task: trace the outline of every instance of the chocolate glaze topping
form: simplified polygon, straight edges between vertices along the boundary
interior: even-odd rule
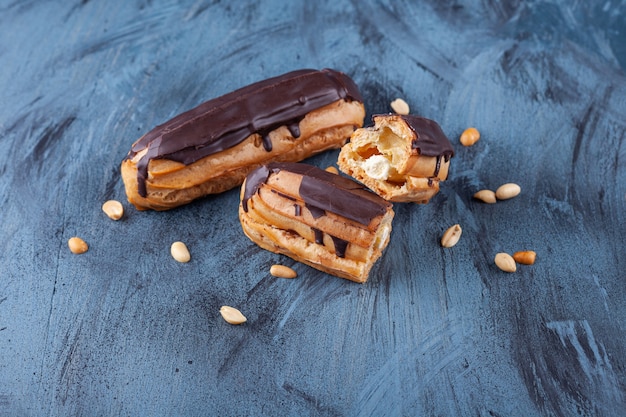
[[[243,208],[247,213],[247,202],[258,190],[262,184],[266,182],[270,174],[283,170],[302,175],[302,180],[299,190],[300,197],[304,200],[307,207],[315,218],[321,217],[326,212],[331,212],[364,225],[368,225],[376,217],[384,214],[391,204],[377,195],[369,191],[361,185],[352,180],[326,171],[314,166],[300,163],[273,163],[257,168],[248,175],[242,200]]]
[[[248,208],[247,203],[250,198],[258,191],[262,184],[266,183],[270,173],[270,171],[266,165],[264,165],[255,169],[249,173],[246,179],[245,183],[244,196],[242,200],[242,206],[245,212],[248,212]]]
[[[414,115],[401,115],[401,117],[416,135],[417,138],[412,142],[412,148],[418,150],[420,155],[444,157],[447,162],[454,154],[452,145],[437,122],[429,119]]]
[[[195,108],[177,116],[147,133],[134,144],[126,158],[130,159],[143,150],[148,150],[137,163],[138,174],[138,191],[141,196],[146,197],[146,182],[149,160],[164,158],[188,165],[204,157],[230,148],[240,143],[254,133],[261,135],[264,148],[269,153],[272,149],[272,144],[268,133],[285,124],[294,138],[300,137],[299,123],[307,113],[341,99],[349,101],[363,101],[355,83],[346,74],[330,69],[317,70],[305,69],[296,71],[255,83],[204,103]]]
[[[335,250],[336,255],[341,258],[344,258],[347,248],[349,242],[339,238],[331,235],[332,236],[330,236],[334,244]]]
[[[283,170],[302,175],[302,179],[299,191],[300,196],[304,201],[307,208],[316,219],[330,212],[352,220],[364,225],[368,225],[376,217],[385,213],[391,204],[350,179],[334,174],[313,166],[299,163],[272,163],[266,166],[261,166],[250,173],[246,180],[242,205],[244,211],[248,211],[247,202],[267,180],[270,174]],[[335,252],[338,257],[344,257],[349,242],[334,236],[330,235],[335,247]],[[323,231],[314,228],[315,242],[323,245]],[[299,209],[295,215],[300,215]]]
[[[319,244],[323,244],[323,236],[324,236],[322,231],[318,229],[314,228],[313,228],[315,240],[315,243]]]

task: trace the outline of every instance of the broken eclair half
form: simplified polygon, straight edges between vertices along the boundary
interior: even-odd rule
[[[361,283],[367,281],[370,270],[382,254],[389,241],[394,214],[391,203],[381,198],[353,180],[310,165],[298,163],[273,163],[256,169],[248,175],[242,187],[239,217],[244,233],[259,246],[272,252],[280,253],[327,273]]]
[[[413,115],[373,115],[374,126],[356,129],[350,138],[350,142],[342,147],[338,160],[338,165],[341,171],[351,176],[368,187],[386,200],[394,202],[406,202],[427,203],[439,190],[439,182],[447,179],[450,160],[454,153],[451,143],[437,123],[429,119]]]

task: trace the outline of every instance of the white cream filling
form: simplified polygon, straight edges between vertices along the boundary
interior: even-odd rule
[[[383,249],[385,244],[386,243],[391,231],[391,226],[389,225],[384,225],[380,231],[376,240],[375,245],[378,249]]]
[[[371,178],[378,180],[387,180],[390,174],[391,165],[389,160],[383,155],[377,154],[378,155],[373,155],[363,162],[362,167],[366,174]]]

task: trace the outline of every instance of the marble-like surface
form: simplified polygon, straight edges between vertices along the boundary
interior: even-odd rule
[[[588,1],[276,1],[10,0],[0,2],[0,367],[0,416],[208,415],[241,416],[619,416],[626,410],[626,1]],[[110,221],[99,208],[110,197],[126,202],[118,166],[135,139],[154,126],[206,100],[261,79],[304,67],[332,67],[350,74],[362,90],[369,115],[389,111],[389,101],[402,96],[415,113],[437,120],[454,143],[456,152],[449,179],[429,205],[397,205],[391,244],[364,286],[338,279],[257,248],[242,234],[237,217],[238,196],[236,189],[169,212],[138,212],[126,203],[126,216],[119,222]],[[509,275],[493,266],[494,253],[535,249],[538,262]],[[514,199],[487,206],[471,198],[479,188],[494,188],[506,181],[520,184],[523,192]],[[229,326],[218,314],[223,303],[240,308],[250,320],[243,326]],[[459,222],[464,231],[459,245],[444,250],[437,243],[444,229]],[[182,265],[170,259],[169,245],[177,239],[188,243],[192,262]],[[271,278],[267,271],[274,262],[292,265],[300,275],[295,281]],[[483,138],[472,148],[460,147],[457,136],[468,126],[479,127]],[[91,245],[85,255],[71,255],[65,242],[77,234]],[[307,161],[323,167],[335,163],[337,151]]]

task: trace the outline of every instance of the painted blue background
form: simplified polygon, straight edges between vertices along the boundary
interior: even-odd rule
[[[0,416],[140,415],[325,416],[618,416],[626,409],[626,1],[617,1],[293,1],[68,1],[2,0],[0,10]],[[133,141],[152,127],[199,103],[255,81],[303,67],[339,69],[351,75],[362,90],[369,115],[389,111],[389,101],[402,96],[415,113],[437,120],[456,146],[449,179],[429,205],[397,205],[391,244],[364,286],[338,279],[257,248],[242,234],[237,217],[237,189],[166,213],[138,212],[126,203],[127,216],[117,223],[108,219],[99,208],[110,197],[126,202],[118,167]],[[538,262],[507,275],[493,265],[494,254],[535,249]],[[471,199],[477,189],[495,188],[506,181],[521,184],[521,196],[488,206]],[[223,303],[240,308],[250,321],[241,327],[227,325],[217,313]],[[460,244],[446,251],[437,244],[443,230],[456,222],[464,228]],[[193,258],[189,264],[174,263],[168,251],[174,240],[186,241]],[[273,263],[292,265],[300,274],[296,280],[274,279],[267,272]],[[457,136],[468,126],[478,126],[483,138],[472,148],[460,147]],[[77,234],[91,245],[86,255],[71,255],[65,242]],[[330,152],[307,161],[323,167],[335,163],[338,152]]]

